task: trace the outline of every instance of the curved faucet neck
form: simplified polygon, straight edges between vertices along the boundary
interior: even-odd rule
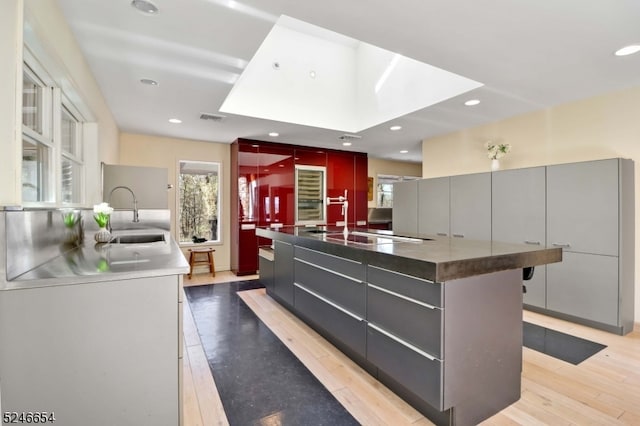
[[[139,222],[139,219],[137,203],[137,199],[132,189],[126,186],[116,186],[110,191],[107,202],[110,204],[112,194],[118,189],[124,189],[130,192],[132,196],[133,202],[133,222]]]

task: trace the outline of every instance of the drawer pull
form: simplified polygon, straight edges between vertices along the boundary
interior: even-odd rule
[[[402,345],[411,350],[428,359],[436,362],[437,358],[425,352],[413,345],[384,330],[381,328],[369,322],[367,325],[380,333]]]
[[[325,256],[337,259],[341,260],[340,261],[353,263],[358,265],[362,265],[362,263],[361,262],[346,258],[319,251],[306,248],[300,246],[296,246],[296,250],[301,252],[302,253],[305,251],[318,254],[322,256]]]
[[[396,275],[407,277],[416,280],[426,282],[432,284],[434,283],[434,281],[419,277],[402,273],[400,272],[394,271],[380,267],[371,265],[369,265],[368,268],[372,269],[386,272],[391,274]]]
[[[443,232],[439,232],[435,235],[442,236],[447,236],[448,234]]]
[[[310,294],[320,300],[340,311],[349,316],[361,322],[365,320],[364,319],[343,308],[313,291],[306,288],[298,283],[294,283],[294,286]]]
[[[363,281],[358,279],[324,267],[318,265],[296,257],[295,256],[295,260],[308,265],[322,270],[355,282],[359,284],[363,284]]]
[[[552,243],[552,245],[556,247],[569,248],[571,247],[570,243]]]
[[[538,241],[525,240],[524,243],[530,245],[541,245],[541,243],[542,242]]]
[[[381,287],[374,285],[369,283],[368,286],[377,290],[393,296],[410,302],[427,308],[432,310],[437,308],[435,306],[431,305],[421,301],[403,295]]]
[[[453,237],[458,238],[464,238],[464,234],[452,234]]]

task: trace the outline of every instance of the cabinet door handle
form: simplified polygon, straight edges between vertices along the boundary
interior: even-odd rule
[[[542,242],[538,241],[525,240],[524,242],[525,244],[534,245],[541,245],[541,243]]]
[[[454,234],[456,233],[452,234],[453,237],[460,238],[464,238],[464,234]]]
[[[447,233],[439,232],[435,235],[441,236],[445,236],[449,235]]]
[[[552,245],[556,247],[569,248],[571,247],[570,243],[552,243]]]

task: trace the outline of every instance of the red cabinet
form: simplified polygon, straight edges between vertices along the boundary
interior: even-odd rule
[[[258,197],[258,180],[259,176],[258,161],[258,145],[253,143],[232,144],[231,155],[231,165],[232,169],[231,190],[232,195],[231,214],[232,219],[231,236],[231,270],[238,275],[255,274],[258,268],[257,264],[258,246],[255,228],[258,223],[259,214]]]
[[[231,261],[231,270],[238,275],[255,274],[258,269],[258,247],[271,242],[255,235],[255,226],[295,225],[295,165],[302,165],[326,167],[327,197],[337,197],[344,194],[344,189],[348,191],[349,206],[347,219],[349,227],[355,227],[357,222],[366,223],[367,213],[367,154],[315,148],[243,139],[239,139],[231,145],[231,218],[232,222]],[[344,220],[341,205],[327,206],[327,224],[332,225]]]
[[[293,224],[294,220],[294,151],[293,147],[281,147],[260,145],[258,156],[259,167],[258,176],[259,220],[260,226],[269,226],[273,224]]]

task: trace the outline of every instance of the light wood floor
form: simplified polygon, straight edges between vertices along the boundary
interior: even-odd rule
[[[526,321],[604,344],[609,347],[576,366],[523,347],[523,366],[522,395],[519,401],[484,422],[486,425],[640,425],[640,330],[623,337],[526,311],[523,316]],[[256,314],[307,367],[359,422],[365,425],[427,425],[432,424],[419,413],[366,373],[320,336],[269,297],[262,288],[238,293]],[[228,424],[189,309],[185,305],[184,314],[185,356],[184,371],[184,412],[185,426]]]

